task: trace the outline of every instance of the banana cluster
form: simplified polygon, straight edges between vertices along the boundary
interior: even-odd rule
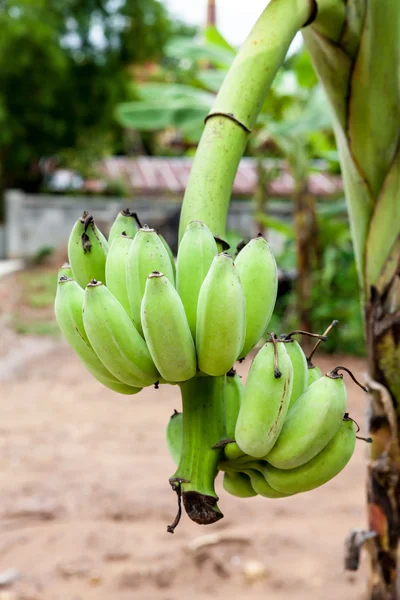
[[[61,331],[89,372],[103,385],[121,394],[137,394],[143,387],[163,383],[179,384],[182,391],[194,377],[207,377],[209,381],[218,381],[223,394],[222,439],[197,440],[196,436],[211,429],[207,423],[197,422],[196,397],[190,397],[184,415],[175,412],[167,426],[167,446],[178,467],[178,480],[188,483],[194,479],[201,481],[202,457],[193,458],[201,444],[206,454],[223,446],[217,469],[224,472],[223,484],[226,491],[241,498],[259,495],[276,498],[311,490],[333,478],[348,462],[354,450],[356,435],[353,421],[346,414],[346,389],[338,367],[325,375],[311,363],[312,352],[308,359],[293,336],[296,332],[279,338],[273,333],[253,359],[245,388],[233,368],[234,363],[247,355],[265,333],[274,309],[277,293],[277,265],[268,244],[260,234],[242,248],[235,258],[219,250],[220,242],[202,221],[190,221],[180,244],[176,262],[165,240],[153,229],[141,225],[134,213],[124,209],[116,218],[107,240],[99,230],[90,214],[84,213],[73,226],[68,245],[69,262],[60,269],[55,305],[55,314]],[[220,419],[219,408],[210,406],[209,418]],[[213,493],[211,486],[199,496],[209,498]]]
[[[253,361],[245,387],[241,383],[240,377],[232,370],[227,374],[225,392],[225,416],[227,439],[223,458],[219,464],[219,470],[224,472],[223,483],[224,489],[232,495],[243,498],[259,495],[270,498],[279,498],[311,490],[324,484],[337,475],[346,465],[354,452],[356,437],[355,424],[346,412],[346,389],[338,367],[308,384],[306,366],[299,378],[305,382],[303,392],[293,385],[297,378],[299,365],[303,367],[306,361],[295,361],[290,359],[303,351],[297,343],[278,342],[266,342]],[[174,461],[178,464],[182,445],[182,413],[175,412],[168,423],[166,435],[168,448]],[[275,374],[277,357],[279,364],[279,378]],[[298,396],[293,401],[293,389],[297,389]]]
[[[161,383],[180,383],[200,375],[221,376],[228,372],[236,360],[244,357],[257,343],[266,329],[274,309],[277,292],[277,268],[272,252],[262,235],[251,241],[234,260],[224,252],[220,252],[216,240],[205,224],[198,221],[190,222],[180,245],[176,263],[167,242],[153,229],[140,225],[135,214],[124,209],[118,216],[111,229],[108,241],[101,233],[90,214],[86,213],[74,224],[68,243],[69,264],[60,269],[55,305],[55,313],[60,329],[82,362],[97,380],[114,391],[125,394],[135,394],[146,386]]]

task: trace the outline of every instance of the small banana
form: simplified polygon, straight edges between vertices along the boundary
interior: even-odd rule
[[[171,416],[168,423],[166,431],[166,438],[167,446],[170,456],[177,467],[179,463],[182,450],[183,438],[183,414],[175,410]]]
[[[270,464],[280,469],[291,469],[301,466],[313,458],[329,443],[340,427],[346,407],[346,390],[342,375],[337,373],[333,370],[313,383],[300,397],[288,413],[280,435],[275,445],[265,458]]]
[[[74,278],[83,289],[93,278],[105,282],[105,266],[108,249],[108,243],[106,239],[95,224],[93,216],[85,211],[80,219],[77,220],[71,232],[68,243],[68,255]]]
[[[153,362],[145,342],[136,329],[133,323],[120,303],[102,283],[93,280],[86,286],[83,310],[83,322],[90,343],[98,356],[108,370],[117,378],[128,385],[136,387],[142,387],[153,384],[159,379],[159,375]]]
[[[246,332],[244,344],[239,358],[244,358],[260,339],[267,327],[272,315],[276,301],[278,281],[277,266],[271,250],[266,240],[260,235],[248,243],[239,253],[235,261],[238,274],[243,287],[246,304]]]
[[[257,354],[251,366],[247,380],[235,430],[235,439],[239,447],[248,455],[258,458],[264,457],[274,445],[283,427],[292,391],[293,379],[293,368],[286,349],[286,343],[278,341],[266,343]],[[281,376],[277,378],[274,374],[278,362]]]
[[[307,387],[308,387],[317,380],[321,378],[322,377],[322,373],[319,367],[311,364],[311,365],[312,366],[308,365],[307,372]]]
[[[127,208],[120,211],[111,227],[108,238],[108,241],[110,246],[117,235],[125,234],[127,236],[133,238],[141,225],[139,221],[136,213],[129,211],[131,210]]]
[[[134,394],[140,391],[141,388],[129,386],[125,385],[110,373],[100,360],[91,346],[86,334],[83,323],[82,310],[84,298],[84,290],[74,281],[62,275],[58,284],[55,302],[55,314],[57,322],[64,336],[81,361],[96,379],[105,386],[120,393],[127,394]]]
[[[64,277],[68,279],[73,279],[72,269],[69,263],[66,262],[60,267],[58,271],[57,282],[59,282],[60,278]]]
[[[226,458],[226,460],[231,461],[235,461],[238,459],[245,459],[246,455],[236,442],[228,442],[224,448],[224,454]]]
[[[212,262],[218,251],[216,242],[212,234],[206,225],[199,221],[191,221],[187,227],[178,249],[177,262],[177,275],[176,282],[178,291],[184,306],[187,318],[193,338],[195,339],[196,331],[197,307],[199,294],[201,286],[208,272]]]
[[[121,303],[127,313],[130,314],[130,306],[127,292],[126,271],[127,256],[132,242],[132,238],[122,234],[118,234],[114,236],[107,255],[105,272],[106,280],[106,285],[115,298]]]
[[[132,395],[136,394],[142,390],[142,388],[135,387],[129,386],[119,381],[115,381],[115,378],[111,379],[102,376],[99,372],[92,369],[84,363],[88,370],[101,384],[115,392],[126,395]]]
[[[146,342],[153,360],[161,376],[168,381],[175,382],[185,381],[193,377],[196,373],[196,352],[183,305],[178,293],[171,282],[164,274],[154,270],[148,277],[141,309],[141,321]]]
[[[257,494],[263,497],[272,498],[280,498],[285,497],[289,495],[278,491],[271,487],[271,486],[267,481],[265,477],[264,472],[267,467],[260,464],[255,468],[247,468],[246,464],[246,470],[243,466],[244,471],[250,479],[252,487]]]
[[[210,375],[219,376],[228,372],[240,354],[245,338],[245,299],[242,286],[231,257],[225,253],[220,253],[214,258],[208,273],[201,287],[198,301],[196,331],[196,344],[199,369]]]
[[[141,321],[141,306],[146,286],[147,279],[149,274],[156,270],[165,274],[171,283],[174,283],[174,273],[172,267],[170,258],[160,238],[154,230],[145,225],[136,234],[130,247],[128,255],[126,272],[127,290],[131,312],[134,322],[139,332],[143,335],[143,329]]]
[[[343,419],[338,430],[328,444],[314,458],[302,465],[289,470],[282,470],[269,465],[265,469],[266,478],[269,484],[274,488],[285,494],[294,494],[311,490],[324,484],[334,477],[346,466],[354,452],[356,437],[354,425],[352,421],[348,419]]]
[[[303,393],[307,387],[308,381],[307,359],[301,347],[296,340],[285,343],[286,350],[290,358],[293,368],[293,383],[292,392],[290,398],[289,408],[291,408]]]
[[[173,282],[175,285],[176,281],[176,269],[175,258],[173,253],[169,245],[163,235],[159,232],[158,231],[158,235],[162,242],[170,258],[171,265],[174,276],[174,280]]]
[[[239,376],[233,368],[227,374],[225,392],[225,417],[226,431],[228,439],[234,439],[236,423],[244,391],[244,387]]]
[[[241,472],[225,471],[223,478],[223,489],[231,495],[241,498],[247,498],[256,496],[257,494],[252,487],[250,479],[247,474]]]

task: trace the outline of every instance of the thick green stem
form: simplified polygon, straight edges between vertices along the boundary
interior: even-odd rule
[[[183,420],[183,435],[182,450],[178,469],[170,479],[171,486],[182,498],[185,509],[189,517],[197,523],[205,525],[213,523],[224,517],[217,504],[218,498],[215,492],[214,481],[218,471],[217,467],[221,456],[222,448],[214,447],[226,437],[224,420],[225,376],[219,377],[204,377],[194,378],[180,385],[182,396]]]
[[[315,0],[271,0],[236,57],[229,71],[218,95],[214,106],[207,118],[205,128],[194,160],[184,198],[180,222],[180,239],[191,220],[200,220],[206,223],[214,235],[224,239],[227,213],[234,179],[250,133],[255,124],[265,98],[277,71],[283,62],[291,42],[298,31],[313,18],[315,11]]]

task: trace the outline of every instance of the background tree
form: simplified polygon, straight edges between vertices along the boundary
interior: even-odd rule
[[[115,103],[134,97],[132,65],[162,59],[166,42],[177,33],[192,33],[191,29],[175,23],[170,19],[164,6],[157,0],[126,0],[117,4],[101,0],[1,0],[0,5],[0,165],[2,187],[17,186],[36,191],[40,181],[39,172],[31,167],[42,157],[53,155],[66,148],[87,150],[88,141],[118,151],[122,145],[122,132],[113,119]]]

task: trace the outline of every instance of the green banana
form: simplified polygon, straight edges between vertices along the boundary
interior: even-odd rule
[[[224,473],[223,480],[223,489],[231,495],[241,498],[247,498],[256,496],[257,494],[252,487],[250,479],[247,474],[240,472],[234,472],[228,471]]]
[[[134,394],[140,391],[141,388],[137,387],[127,386],[120,381],[109,372],[100,360],[90,344],[84,328],[82,312],[84,297],[84,290],[74,281],[62,275],[58,284],[55,302],[55,314],[57,322],[64,336],[81,361],[96,379],[105,386],[120,393],[127,394]]]
[[[244,391],[244,387],[239,376],[233,368],[227,374],[225,392],[225,417],[226,431],[228,439],[234,439],[236,423]]]
[[[71,232],[68,243],[68,255],[74,278],[83,289],[93,279],[105,282],[105,266],[108,249],[108,243],[106,239],[95,224],[93,216],[85,211],[80,219],[77,220]]]
[[[167,446],[170,456],[177,467],[179,463],[182,450],[183,438],[183,414],[175,410],[171,416],[168,423],[166,431],[166,438]]]
[[[184,306],[187,318],[192,335],[195,340],[196,333],[196,325],[198,298],[201,286],[208,272],[212,262],[218,251],[216,242],[212,234],[206,225],[199,221],[191,221],[187,227],[178,249],[177,262],[177,275],[176,282],[178,291]]]
[[[236,269],[231,257],[225,253],[220,253],[214,258],[208,273],[200,289],[197,312],[196,333],[196,344],[199,370],[213,376],[223,375],[228,372],[240,354],[245,338],[245,296]]]
[[[235,461],[240,458],[248,456],[243,451],[238,445],[236,442],[228,442],[224,448],[224,454],[226,458],[226,460],[231,461]]]
[[[338,430],[329,443],[314,458],[302,465],[290,470],[282,470],[269,465],[265,468],[265,474],[269,485],[283,493],[288,494],[294,494],[311,490],[324,484],[337,475],[346,465],[349,461],[354,451],[356,439],[356,435],[354,425],[352,421],[348,419],[343,419]]]
[[[293,379],[293,368],[286,349],[287,344],[279,341],[266,343],[257,354],[251,366],[247,380],[235,430],[235,440],[244,453],[257,458],[265,457],[274,445],[283,427],[292,391]],[[281,376],[277,377],[273,374],[276,368],[276,357]]]
[[[182,302],[174,286],[164,274],[154,270],[148,277],[141,309],[141,319],[144,335],[152,358],[161,376],[168,381],[175,382],[185,381],[193,377],[196,373],[196,353],[193,341]]]
[[[260,235],[248,243],[239,253],[235,261],[238,274],[243,287],[246,304],[246,332],[244,344],[239,358],[244,358],[260,339],[269,324],[275,305],[277,294],[278,279],[276,262],[267,241]]]
[[[126,312],[130,315],[130,306],[127,292],[126,271],[126,266],[128,254],[132,241],[131,237],[121,234],[117,234],[113,239],[107,255],[105,273],[107,287],[113,295],[121,304],[124,308]]]
[[[57,281],[58,283],[61,277],[65,277],[68,279],[73,279],[72,269],[69,263],[66,262],[60,267],[58,271]]]
[[[126,395],[133,395],[141,391],[143,388],[129,386],[119,381],[115,381],[115,378],[111,379],[104,377],[96,371],[85,365],[90,373],[102,384],[106,387],[118,393]]]
[[[286,350],[290,358],[293,368],[293,383],[292,392],[290,398],[289,407],[290,409],[303,393],[307,387],[308,381],[307,359],[301,347],[295,339],[285,344]]]
[[[169,255],[160,238],[154,230],[145,225],[136,234],[130,247],[128,255],[126,272],[127,290],[131,312],[134,322],[139,332],[143,335],[143,329],[141,321],[141,306],[146,286],[147,279],[149,274],[156,270],[163,273],[174,284],[174,276]]]
[[[317,380],[321,378],[322,377],[322,373],[319,367],[315,365],[310,365],[312,366],[308,366],[307,373],[307,387],[308,387]]]
[[[275,445],[265,458],[270,464],[280,469],[291,469],[301,466],[313,458],[329,443],[340,427],[346,407],[346,390],[343,380],[343,376],[338,374],[333,370],[313,383],[302,395],[288,412],[283,428]]]
[[[133,238],[140,227],[140,223],[136,213],[129,211],[131,210],[127,208],[120,211],[111,227],[108,238],[108,241],[110,246],[117,235],[125,234],[127,236]]]
[[[292,494],[286,494],[278,491],[273,488],[267,481],[264,476],[264,472],[267,467],[257,466],[257,469],[253,468],[247,468],[247,464],[245,469],[243,466],[243,472],[247,474],[250,479],[252,487],[257,494],[263,497],[272,498],[280,498],[285,497]]]
[[[164,246],[167,252],[170,259],[172,269],[174,276],[173,284],[174,283],[175,285],[176,281],[176,269],[175,258],[173,253],[169,245],[163,235],[159,232],[158,231],[158,235]]]
[[[145,342],[136,329],[133,323],[120,303],[102,283],[94,280],[86,287],[83,308],[83,322],[90,343],[102,362],[111,373],[122,382],[135,387],[142,387],[153,384],[159,379],[159,375],[153,362]]]

